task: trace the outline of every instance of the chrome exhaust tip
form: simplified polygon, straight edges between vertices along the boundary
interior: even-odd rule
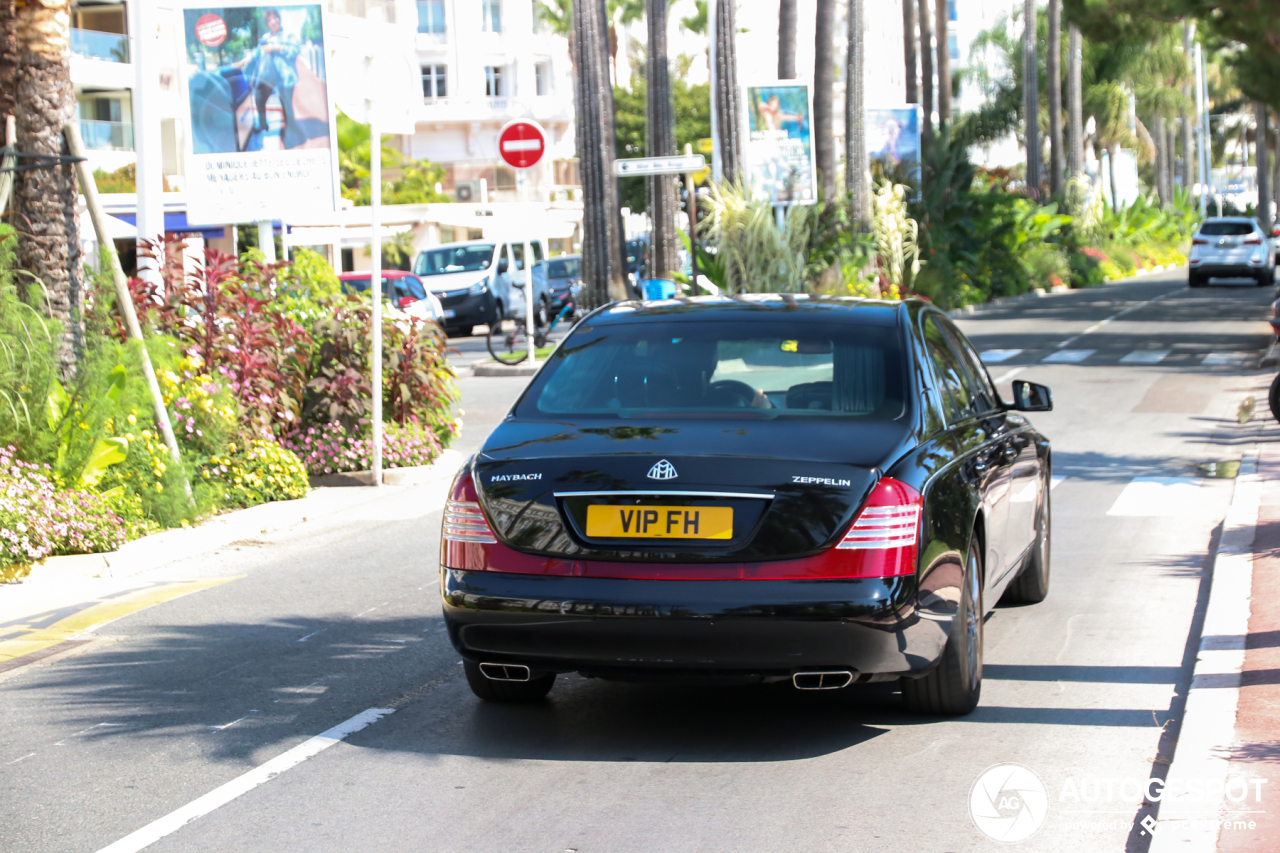
[[[792,677],[794,687],[799,690],[826,690],[839,689],[849,686],[854,680],[854,674],[846,669],[841,671],[815,671],[797,672]]]
[[[479,668],[482,675],[489,680],[507,682],[528,682],[532,676],[529,667],[525,665],[494,663],[480,663]]]

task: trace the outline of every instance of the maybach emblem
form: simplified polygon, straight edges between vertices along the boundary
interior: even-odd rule
[[[678,474],[674,466],[668,461],[664,459],[652,466],[648,473],[648,478],[658,480],[667,480],[676,478]]]

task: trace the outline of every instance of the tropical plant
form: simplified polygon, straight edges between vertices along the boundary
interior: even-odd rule
[[[908,187],[885,181],[872,193],[872,231],[874,236],[881,294],[897,299],[915,279],[920,270],[918,223],[908,215],[906,199]]]
[[[389,204],[436,203],[453,201],[450,197],[435,190],[435,185],[445,179],[445,167],[427,160],[413,160],[382,141],[380,146],[383,175],[382,202]],[[369,125],[357,123],[339,111],[337,118],[337,133],[342,196],[357,205],[371,204],[370,176],[371,146]]]
[[[0,223],[0,442],[28,445],[43,421],[41,412],[51,383],[56,380],[55,355],[58,344],[58,326],[19,296],[14,280],[14,252],[16,241],[13,229]]]

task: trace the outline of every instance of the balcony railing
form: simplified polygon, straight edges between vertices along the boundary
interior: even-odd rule
[[[96,120],[80,119],[81,134],[86,148],[97,150],[119,150],[130,151],[134,150],[132,123]]]
[[[71,28],[71,51],[77,55],[112,62],[129,63],[128,39],[126,35],[91,30]]]

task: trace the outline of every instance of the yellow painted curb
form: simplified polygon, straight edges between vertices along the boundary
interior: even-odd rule
[[[0,642],[0,664],[44,650],[127,615],[184,595],[210,588],[245,577],[238,576],[179,582],[143,589],[120,599],[91,603],[83,609],[45,628],[34,629],[22,636]],[[21,630],[21,625],[11,625],[7,628]]]

